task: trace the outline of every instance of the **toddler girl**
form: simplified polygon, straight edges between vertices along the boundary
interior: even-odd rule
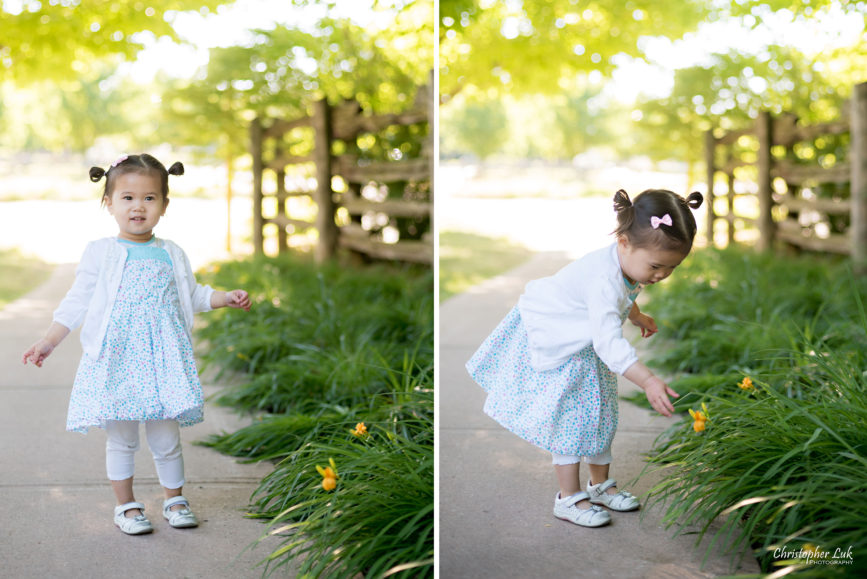
[[[191,346],[192,314],[221,307],[250,309],[250,299],[244,290],[222,292],[197,284],[185,252],[172,242],[154,237],[153,230],[168,207],[168,175],[183,175],[183,165],[177,162],[168,170],[154,157],[146,154],[121,157],[106,170],[94,166],[89,173],[92,181],[106,180],[102,201],[119,226],[118,236],[89,242],[77,268],[74,284],[62,301],[45,336],[24,352],[23,360],[39,367],[68,333],[83,323],[81,338],[83,353],[72,389],[66,430],[86,433],[89,427],[104,428],[107,434],[106,455],[107,472],[119,505],[114,510],[114,523],[125,533],[134,535],[152,532],[153,528],[133,494],[134,454],[139,448],[139,422],[144,422],[148,441],[164,493],[163,514],[173,528],[197,527],[198,522],[181,492],[185,481],[179,426],[188,426],[203,421],[203,395]]]
[[[697,228],[691,210],[701,206],[702,194],[694,192],[685,199],[667,190],[646,190],[632,202],[622,189],[613,196],[617,217],[616,242],[568,265],[553,276],[529,282],[517,304],[466,364],[472,378],[489,393],[483,411],[515,434],[551,453],[560,491],[555,497],[554,516],[583,526],[596,527],[610,523],[610,515],[598,503],[618,512],[639,509],[639,501],[627,491],[618,491],[615,481],[608,476],[612,459],[611,446],[618,419],[616,372],[641,387],[655,410],[668,417],[674,412],[669,396],[679,396],[638,360],[634,349],[622,335],[622,323],[627,318],[640,329],[644,338],[658,332],[654,319],[641,312],[634,301],[643,286],[666,279],[689,253]],[[581,459],[588,463],[590,476],[584,493],[578,480]]]

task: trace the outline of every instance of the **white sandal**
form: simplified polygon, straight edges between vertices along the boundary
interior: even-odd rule
[[[189,508],[189,502],[181,495],[164,500],[163,511],[164,517],[173,528],[190,528],[198,526],[198,522],[195,516]],[[171,507],[179,504],[183,504],[186,507],[172,512]]]
[[[562,500],[559,491],[555,496],[555,500],[553,512],[555,517],[572,522],[577,525],[588,527],[597,527],[605,525],[611,522],[611,518],[609,514],[600,507],[594,505],[587,509],[582,509],[577,506],[578,502],[589,499],[589,495],[585,492],[579,492]]]
[[[591,503],[604,505],[612,510],[624,512],[638,509],[640,505],[638,498],[626,491],[620,491],[615,494],[609,494],[605,492],[610,488],[616,486],[616,481],[613,479],[609,479],[604,482],[596,485],[591,485],[589,479],[587,485],[587,493],[589,494]]]
[[[143,513],[144,509],[144,504],[137,502],[132,502],[117,506],[114,508],[114,524],[123,532],[130,535],[135,535],[151,533],[153,528],[150,522]],[[125,512],[134,509],[142,510],[142,514],[131,517],[126,517]]]

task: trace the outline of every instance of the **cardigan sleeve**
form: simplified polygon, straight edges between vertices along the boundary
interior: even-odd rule
[[[193,312],[196,313],[211,311],[213,309],[210,302],[211,297],[215,290],[211,287],[207,285],[202,285],[197,283],[188,258],[185,252],[181,250],[183,256],[184,266],[191,293],[191,299]]]
[[[100,260],[95,242],[90,242],[86,247],[76,271],[74,283],[53,314],[53,320],[71,330],[75,330],[84,320],[98,279]]]
[[[638,360],[635,350],[627,339],[623,337],[621,313],[619,309],[617,296],[620,292],[607,280],[601,279],[588,288],[587,302],[593,347],[600,359],[614,372],[621,375]]]

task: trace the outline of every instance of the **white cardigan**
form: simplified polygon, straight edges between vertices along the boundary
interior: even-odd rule
[[[522,321],[528,333],[532,367],[538,371],[550,370],[561,365],[571,356],[591,344],[599,357],[614,373],[622,374],[638,360],[635,350],[622,334],[622,324],[632,307],[633,302],[621,270],[615,244],[592,252],[565,267],[552,276],[529,282],[518,303]]]
[[[72,330],[83,324],[80,338],[84,353],[96,359],[99,355],[122,276],[127,256],[127,250],[117,238],[109,237],[88,243],[76,271],[75,281],[54,313],[54,321]],[[197,284],[188,259],[182,249],[173,242],[156,238],[155,245],[166,250],[172,262],[185,329],[192,342],[193,314],[211,310],[210,299],[214,291],[211,287]]]

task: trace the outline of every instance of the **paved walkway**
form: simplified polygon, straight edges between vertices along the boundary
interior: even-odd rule
[[[40,369],[20,363],[22,352],[42,334],[51,322],[51,314],[73,281],[74,266],[61,265],[45,285],[0,311],[0,469],[0,577],[13,579],[76,578],[243,578],[261,577],[261,568],[253,569],[270,551],[268,542],[245,552],[267,529],[264,524],[242,517],[249,499],[259,480],[272,469],[266,464],[247,465],[209,449],[191,444],[213,433],[234,430],[242,424],[227,410],[208,405],[204,423],[182,430],[187,480],[184,494],[191,502],[202,524],[197,529],[181,530],[171,529],[161,516],[162,493],[145,440],[137,457],[136,495],[145,505],[156,532],[145,536],[125,536],[112,524],[114,497],[105,475],[104,451],[105,437],[101,431],[92,431],[85,436],[64,431],[69,392],[81,352],[77,332],[67,338]],[[217,386],[205,385],[205,396],[215,393]]]
[[[656,578],[698,578],[760,571],[755,561],[747,556],[739,568],[732,569],[727,556],[714,551],[703,568],[704,546],[694,549],[695,534],[672,538],[673,531],[661,527],[661,509],[648,509],[641,520],[638,513],[614,513],[612,525],[598,529],[584,529],[554,518],[551,511],[557,487],[549,455],[505,430],[482,412],[484,393],[466,374],[464,363],[515,303],[527,281],[553,273],[569,261],[564,254],[540,253],[526,264],[443,303],[440,310],[439,457],[439,569],[441,578],[565,578],[579,577]],[[641,456],[648,451],[655,439],[672,421],[621,400],[619,427],[615,441],[612,474],[622,485],[635,477],[644,466]],[[629,489],[639,496],[645,493],[659,477],[646,477]],[[622,378],[619,385],[622,394],[638,388]],[[582,482],[586,482],[586,470],[582,470]]]

